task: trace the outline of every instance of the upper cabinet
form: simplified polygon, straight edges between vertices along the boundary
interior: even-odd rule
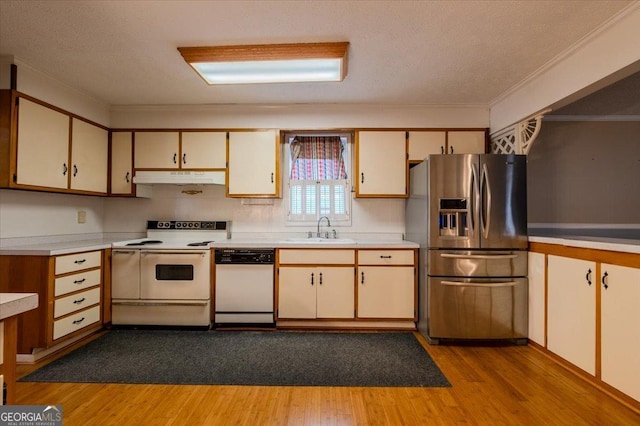
[[[426,130],[410,131],[408,139],[409,159],[410,163],[418,163],[424,160],[428,155],[437,154],[480,154],[486,152],[486,130]]]
[[[443,130],[441,131],[410,131],[408,140],[409,154],[409,161],[414,162],[421,162],[427,157],[432,154],[445,154],[447,132]]]
[[[70,116],[23,98],[18,98],[17,148],[17,157],[14,182],[19,185],[66,189],[69,181],[69,144]]]
[[[215,132],[208,131],[206,132],[182,132],[181,146],[180,167],[183,169],[222,169],[226,168],[226,149],[227,133],[219,131]]]
[[[131,195],[133,191],[132,179],[133,175],[132,132],[113,132],[111,139],[111,194],[118,195]]]
[[[447,131],[447,154],[481,154],[486,152],[486,132],[483,130],[462,130],[458,131]]]
[[[135,169],[175,169],[179,168],[180,145],[180,133],[177,131],[173,132],[136,132],[134,146],[135,146],[134,159]]]
[[[135,133],[135,149],[134,156],[136,169],[166,169],[197,170],[224,169],[226,165],[226,143],[227,133],[223,131],[140,131]]]
[[[72,117],[71,167],[71,181],[70,188],[76,190],[89,191],[103,193],[107,193],[108,159],[108,131],[104,129],[83,121]]]
[[[5,145],[9,148],[2,166],[10,176],[7,186],[24,189],[52,190],[58,192],[106,194],[107,190],[108,146],[108,131],[101,127],[22,97],[16,97],[14,114],[17,118],[15,138]]]
[[[408,166],[407,155],[407,140],[405,131],[358,131],[356,139],[356,168],[355,179],[356,197],[407,197]]]
[[[278,134],[274,129],[266,131],[237,131],[229,132],[228,151],[228,175],[227,196],[232,197],[280,197],[279,148]]]

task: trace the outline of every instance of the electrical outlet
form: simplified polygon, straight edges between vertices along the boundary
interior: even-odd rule
[[[86,211],[82,211],[82,210],[77,212],[77,222],[81,224],[84,223],[86,223]]]

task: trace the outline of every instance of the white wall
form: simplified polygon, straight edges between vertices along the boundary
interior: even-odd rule
[[[0,190],[0,236],[2,240],[20,237],[49,236],[75,234],[89,234],[102,233],[103,225],[104,199],[99,197],[11,190]],[[77,211],[86,211],[86,222],[82,224],[77,223]]]
[[[595,91],[611,81],[612,74],[621,79],[640,69],[640,50],[637,45],[640,38],[640,2],[634,2],[605,25],[578,43],[571,49],[544,66],[534,74],[491,104],[491,133],[500,130],[547,108],[565,104],[576,98],[575,94],[585,95]]]

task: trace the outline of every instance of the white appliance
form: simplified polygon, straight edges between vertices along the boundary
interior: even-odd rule
[[[215,253],[215,314],[214,321],[217,326],[247,326],[251,325],[267,327],[275,325],[274,318],[274,274],[275,252],[274,248],[216,248]]]
[[[112,325],[211,326],[211,251],[208,245],[213,242],[227,239],[230,235],[230,222],[224,221],[147,221],[147,238],[112,243]]]

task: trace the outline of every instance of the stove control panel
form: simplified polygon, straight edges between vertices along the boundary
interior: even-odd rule
[[[147,221],[147,230],[227,230],[229,226],[229,221]]]

